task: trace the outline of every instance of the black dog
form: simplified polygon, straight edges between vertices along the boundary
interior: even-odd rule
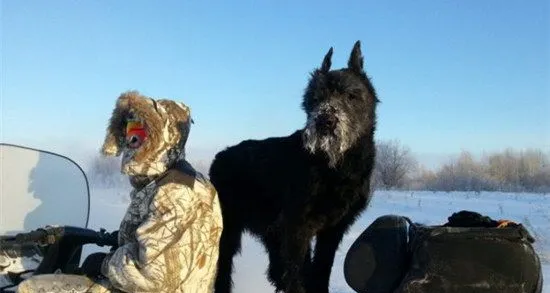
[[[231,292],[232,284],[231,278],[234,255],[240,251],[242,233],[246,229],[261,240],[267,249],[269,257],[268,278],[278,291],[283,290],[288,293],[315,292],[328,292],[329,281],[335,253],[345,232],[368,204],[371,192],[370,180],[375,158],[374,134],[376,121],[375,110],[378,101],[375,91],[363,69],[363,58],[358,40],[351,53],[347,68],[330,71],[333,48],[329,50],[324,59],[321,67],[313,72],[304,96],[302,106],[308,117],[306,127],[287,137],[278,137],[261,140],[246,140],[217,154],[210,168],[210,178],[218,191],[222,209],[224,228],[221,237],[218,273],[215,285],[215,293]],[[311,258],[311,240],[316,236],[315,255]]]

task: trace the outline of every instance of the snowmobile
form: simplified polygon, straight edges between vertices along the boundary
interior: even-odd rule
[[[72,160],[59,154],[17,145],[0,143],[1,166],[0,197],[0,292],[14,292],[21,281],[33,275],[57,273],[80,274],[87,262],[81,260],[83,245],[92,244],[102,247],[104,246],[117,247],[117,232],[109,233],[104,229],[97,231],[88,228],[90,201],[89,183],[85,173],[79,165]]]
[[[398,215],[384,215],[374,220],[355,240],[347,252],[344,262],[344,274],[347,284],[357,293],[424,293],[435,292],[458,293],[541,293],[543,288],[543,276],[540,259],[533,246],[535,240],[523,225],[509,220],[495,220],[474,211],[463,210],[452,214],[445,224],[432,226],[414,222],[407,217]]]

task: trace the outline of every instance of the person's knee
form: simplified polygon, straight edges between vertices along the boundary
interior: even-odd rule
[[[24,280],[18,285],[16,293],[26,293],[45,292],[49,292],[47,289],[52,286],[53,281],[51,275],[37,275]]]
[[[91,278],[95,278],[101,275],[101,267],[104,260],[107,255],[108,254],[101,252],[97,252],[99,253],[94,253],[89,255],[84,261],[80,269],[81,274],[82,274]]]
[[[60,290],[64,290],[68,292],[82,293],[87,292],[109,292],[108,288],[102,284],[94,282],[93,280],[85,276],[78,275],[58,274],[47,274],[45,275],[37,275],[23,281],[19,284],[16,292],[21,293],[52,292],[60,292]]]
[[[38,290],[33,290],[33,285],[31,284],[35,281],[31,279],[29,279],[22,281],[18,286],[16,292],[19,293],[28,293],[35,292]]]

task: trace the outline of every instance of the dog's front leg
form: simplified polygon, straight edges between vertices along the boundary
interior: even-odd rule
[[[313,234],[312,230],[307,228],[307,225],[291,221],[291,222],[285,224],[285,232],[282,240],[281,253],[283,259],[284,269],[282,276],[282,280],[284,285],[284,293],[305,293],[305,280],[304,275],[308,273],[304,271],[308,266],[304,265],[311,261],[306,259],[310,257],[308,253],[310,250],[310,242]]]
[[[308,276],[308,292],[323,293],[328,293],[329,291],[330,277],[336,251],[337,250],[344,235],[348,228],[353,223],[353,217],[349,216],[346,216],[334,226],[331,226],[321,230],[317,235],[316,239],[314,259],[313,258],[311,275]]]

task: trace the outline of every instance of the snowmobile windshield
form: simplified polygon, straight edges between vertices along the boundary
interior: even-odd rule
[[[0,144],[0,235],[11,235],[22,232],[26,232],[49,225],[54,226],[74,226],[86,228],[88,224],[89,212],[89,185],[85,174],[78,164],[66,157],[53,153],[10,144]]]

